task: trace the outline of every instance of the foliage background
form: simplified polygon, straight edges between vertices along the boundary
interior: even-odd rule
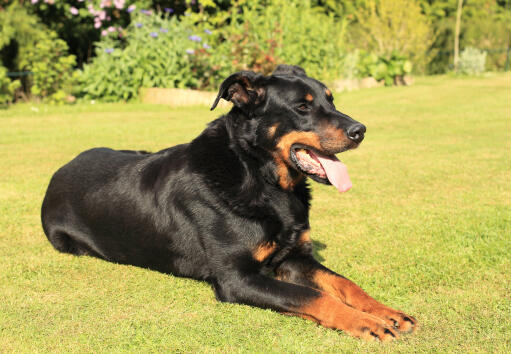
[[[416,74],[436,74],[452,70],[453,30],[458,0],[173,0],[0,0],[0,63],[10,72],[38,71],[33,60],[49,55],[48,63],[58,62],[30,77],[10,78],[21,82],[12,86],[4,85],[3,96],[14,98],[34,98],[58,103],[75,100],[69,98],[70,93],[79,98],[109,101],[135,99],[141,85],[168,87],[182,87],[214,90],[228,74],[243,69],[270,73],[280,62],[304,66],[309,74],[329,83],[339,79],[368,75],[389,85],[402,82],[401,77],[411,71]],[[486,52],[484,70],[503,70],[510,67],[511,39],[511,0],[464,0],[460,40],[462,50],[471,47]],[[134,28],[134,23],[143,23],[143,28]],[[40,41],[47,43],[35,48]],[[12,97],[14,86],[18,87]],[[163,28],[170,32],[159,32]],[[37,51],[46,52],[38,56]]]

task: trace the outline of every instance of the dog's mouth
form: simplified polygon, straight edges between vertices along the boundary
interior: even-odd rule
[[[327,155],[319,153],[318,151],[306,146],[298,145],[293,145],[290,152],[292,162],[296,165],[299,170],[314,180],[321,183],[334,185],[341,193],[348,191],[352,186],[347,170],[346,165],[341,162],[335,155]]]

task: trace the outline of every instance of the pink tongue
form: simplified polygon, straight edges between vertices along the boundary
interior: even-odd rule
[[[347,191],[353,187],[348,174],[346,165],[341,162],[334,156],[328,157],[324,157],[319,155],[313,154],[319,161],[323,167],[326,173],[327,177],[331,184],[335,186],[339,190],[340,194]]]

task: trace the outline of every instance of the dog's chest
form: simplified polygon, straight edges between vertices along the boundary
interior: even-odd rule
[[[291,254],[299,250],[302,252],[312,251],[311,245],[311,241],[309,237],[309,229],[304,227],[291,231],[288,235],[283,235],[280,239],[269,241],[263,241],[256,246],[252,254],[254,259],[260,263],[263,271],[264,272],[268,273],[272,271],[284,260]]]

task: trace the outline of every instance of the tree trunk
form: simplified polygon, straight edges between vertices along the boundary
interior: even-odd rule
[[[463,0],[458,0],[458,4],[456,18],[455,32],[454,53],[454,71],[456,72],[458,68],[459,56],[459,40],[461,21],[462,8],[463,4]]]

